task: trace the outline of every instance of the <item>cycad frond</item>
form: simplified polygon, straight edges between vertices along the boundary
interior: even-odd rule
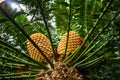
[[[102,62],[106,60],[110,56],[107,53],[109,49],[107,45],[114,40],[118,40],[120,32],[117,30],[119,26],[119,17],[120,11],[113,8],[115,3],[120,1],[108,0],[110,1],[100,0],[75,0],[77,1],[71,0],[59,0],[61,1],[53,0],[35,0],[28,1],[30,0],[23,1],[25,0],[17,1],[20,5],[18,6],[22,9],[21,12],[14,10],[12,12],[12,8],[7,4],[12,2],[3,1],[0,5],[0,60],[0,79],[22,79],[51,80],[64,80],[62,79],[69,80],[80,80],[85,79],[80,75],[86,76],[90,76],[90,74],[84,74],[85,71],[92,72],[92,71],[88,71],[98,63],[102,64]],[[25,3],[26,10],[23,10],[21,6]],[[60,41],[55,38],[59,36]],[[31,19],[29,21],[28,16],[31,16]],[[52,25],[53,22],[56,25]],[[115,22],[116,18],[118,20]],[[62,37],[61,39],[61,35],[63,35]]]

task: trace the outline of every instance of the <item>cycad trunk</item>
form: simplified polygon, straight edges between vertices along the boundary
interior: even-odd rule
[[[56,63],[53,70],[45,70],[47,71],[44,70],[40,72],[37,76],[36,80],[82,80],[81,76],[78,72],[76,68],[75,70],[75,67],[69,67],[65,64],[62,62],[56,62]]]

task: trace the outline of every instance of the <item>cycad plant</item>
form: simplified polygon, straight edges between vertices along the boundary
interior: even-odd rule
[[[106,60],[110,56],[107,53],[109,49],[107,46],[113,40],[119,39],[119,28],[120,24],[119,20],[120,20],[119,16],[120,12],[119,7],[115,5],[119,0],[91,0],[16,0],[19,8],[13,9],[9,6],[15,0],[6,0],[1,3],[0,8],[0,28],[1,32],[0,42],[0,79],[12,80],[16,79],[25,80],[78,80],[85,80],[85,77],[92,79],[92,70]],[[30,19],[27,18],[30,17]]]

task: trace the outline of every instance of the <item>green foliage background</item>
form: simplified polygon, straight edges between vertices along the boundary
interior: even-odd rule
[[[71,25],[70,30],[76,31],[80,36],[84,38],[89,32],[89,31],[94,25],[97,20],[105,7],[110,0],[72,0],[71,17]],[[67,32],[69,24],[69,14],[70,16],[69,7],[69,0],[41,0],[42,5],[43,7],[44,5],[43,10],[45,14],[45,18],[49,27],[50,32],[52,39],[54,47],[54,48],[58,48],[57,47],[62,35]],[[120,76],[120,33],[117,36],[107,44],[102,50],[98,51],[96,55],[91,58],[96,58],[104,52],[105,54],[105,60],[101,63],[99,65],[95,65],[90,68],[90,70],[91,80],[118,80],[120,79],[119,74]],[[20,11],[14,10],[13,10],[9,7],[4,7],[4,9],[9,12],[8,13],[20,26],[28,35],[30,35],[36,32],[39,32],[45,34],[49,39],[49,35],[47,33],[45,25],[43,19],[42,15],[40,13],[39,4],[38,6],[37,0],[10,0],[15,2],[19,5],[21,4],[25,6],[26,10],[21,9]],[[15,48],[26,54],[28,54],[28,52],[26,46],[27,38],[1,13],[0,14],[0,40],[1,40]],[[93,32],[87,40],[87,44],[89,44],[91,40],[95,39],[94,38],[98,33],[111,19],[120,9],[120,2],[119,0],[115,0],[112,4],[108,9],[104,16],[100,21],[96,28],[95,28]],[[104,31],[100,36],[95,42],[99,41],[97,40],[102,40],[99,44],[99,45],[94,48],[93,51],[97,49],[100,46],[112,36],[118,32],[120,32],[120,13],[119,14]],[[9,57],[11,56],[7,54],[15,54],[6,49],[6,47],[1,45],[1,42],[0,45],[0,61],[1,59],[0,66],[0,75],[8,70],[7,68],[1,65],[5,64],[6,60],[3,60],[2,57]],[[33,17],[30,19],[28,19],[28,15],[29,16]],[[9,72],[13,72],[12,68]],[[56,25],[51,25],[54,23]]]

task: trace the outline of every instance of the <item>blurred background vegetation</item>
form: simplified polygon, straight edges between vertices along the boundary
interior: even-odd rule
[[[47,37],[48,36],[42,16],[40,12],[39,6],[36,0],[8,0],[4,1],[1,0],[0,6],[2,6],[7,13],[13,18],[28,35],[30,35],[36,32],[44,33]],[[89,32],[89,31],[93,26],[107,4],[107,3],[112,0],[72,0],[72,4],[71,15],[72,15],[71,20],[71,25],[70,30],[76,31],[80,36],[84,38]],[[43,9],[45,16],[45,18],[49,27],[51,34],[53,42],[54,48],[57,48],[59,42],[63,34],[67,32],[68,28],[69,15],[69,0],[41,0],[42,4],[43,5],[44,5]],[[120,76],[120,33],[118,33],[115,38],[110,41],[103,49],[97,52],[96,56],[92,57],[96,57],[102,53],[106,53],[105,54],[106,59],[101,63],[90,68],[91,72],[90,71],[91,76],[91,80],[118,80],[120,79],[119,74]],[[13,71],[11,68],[11,70],[2,65],[6,63],[6,60],[3,59],[3,57],[7,57],[9,58],[13,53],[8,49],[4,46],[1,45],[2,43],[1,41],[10,45],[14,48],[19,50],[23,53],[28,54],[28,52],[26,46],[27,38],[15,27],[14,26],[1,12],[0,14],[0,42],[0,74],[1,74],[8,70]],[[120,9],[120,1],[118,0],[113,0],[112,4],[108,9],[104,16],[97,25],[97,26],[91,34],[87,41],[88,45],[90,42],[98,33],[111,19]],[[99,38],[99,39],[103,41],[103,42],[100,42],[99,47],[105,41],[110,37],[118,32],[120,32],[120,12],[119,14],[102,33]]]

